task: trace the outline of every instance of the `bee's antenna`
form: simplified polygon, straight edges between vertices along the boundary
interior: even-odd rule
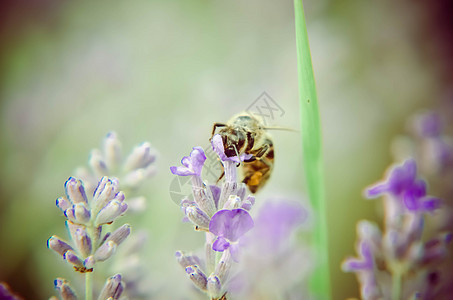
[[[300,132],[300,131],[295,129],[283,127],[266,127],[263,129],[268,130],[276,130],[285,131],[296,132]]]

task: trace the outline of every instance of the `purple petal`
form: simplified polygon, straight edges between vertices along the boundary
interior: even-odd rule
[[[216,207],[218,207],[218,204],[220,196],[221,190],[218,186],[214,185],[209,185],[209,187],[211,191],[215,204]]]
[[[400,166],[395,167],[391,172],[388,179],[388,183],[390,190],[390,192],[396,195],[400,194],[404,189],[413,184],[416,178],[417,169],[415,160],[411,159],[408,159]]]
[[[254,225],[253,221],[251,217],[246,210],[242,209],[235,209],[231,210],[221,210],[216,213],[211,219],[209,226],[209,231],[213,233],[218,236],[224,237],[231,241],[236,241],[243,235],[251,229]]]
[[[366,189],[366,190],[365,194],[367,198],[372,199],[370,198],[375,198],[380,196],[384,193],[388,191],[389,189],[388,185],[385,183],[379,183],[377,184]]]
[[[238,244],[231,244],[229,248],[230,253],[232,258],[235,262],[239,262],[240,254],[240,248]]]
[[[230,247],[230,243],[224,238],[222,237],[218,237],[213,244],[212,247],[213,250],[221,252],[229,248]]]
[[[211,140],[211,144],[214,151],[215,152],[216,152],[221,160],[224,161],[228,159],[224,152],[224,145],[222,139],[222,137],[218,134],[217,134],[213,136]]]
[[[170,167],[171,172],[175,175],[184,176],[192,175],[196,175],[201,176],[201,173],[206,157],[202,148],[200,147],[194,147],[192,151],[189,156],[183,157],[181,161],[184,167],[175,167],[177,166]]]
[[[180,176],[184,176],[195,175],[195,173],[191,170],[185,167],[179,167],[173,166],[169,168],[172,174]]]
[[[374,198],[379,196],[385,193],[390,193],[396,196],[399,196],[408,189],[412,188],[415,185],[420,184],[417,182],[416,184],[417,167],[414,159],[408,159],[401,165],[396,166],[391,169],[388,173],[386,181],[378,183],[370,187],[366,191],[366,198]]]
[[[219,134],[215,134],[211,140],[211,144],[214,151],[218,154],[219,158],[223,161],[230,160],[228,161],[233,161],[237,163],[240,163],[245,160],[252,158],[253,156],[252,154],[248,154],[244,153],[240,154],[239,157],[235,156],[230,157],[226,156],[223,142],[222,138]]]
[[[424,211],[428,211],[431,212],[436,209],[440,207],[441,200],[438,198],[430,197],[426,197],[421,200],[421,206]]]
[[[353,271],[351,272],[366,270],[372,270],[373,268],[373,255],[370,247],[367,243],[362,241],[360,244],[360,248],[359,250],[361,257],[360,259],[352,258],[347,259],[344,263],[342,267],[344,271]]]

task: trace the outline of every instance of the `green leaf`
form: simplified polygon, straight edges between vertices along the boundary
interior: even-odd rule
[[[328,258],[328,247],[326,210],[323,171],[322,146],[322,140],[316,88],[306,27],[302,0],[294,0],[298,71],[299,94],[300,98],[301,116],[301,129],[303,148],[304,170],[308,193],[315,217],[315,225],[313,231],[313,237],[312,241],[315,252],[318,256],[316,261],[315,268],[310,281],[311,292],[315,295],[317,299],[331,299],[330,280]]]

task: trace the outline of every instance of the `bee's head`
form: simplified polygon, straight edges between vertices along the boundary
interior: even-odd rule
[[[245,144],[245,136],[242,131],[233,128],[229,128],[229,130],[220,133],[222,137],[222,142],[223,140],[225,154],[227,157],[231,157],[236,156],[239,154],[243,153],[243,149]]]

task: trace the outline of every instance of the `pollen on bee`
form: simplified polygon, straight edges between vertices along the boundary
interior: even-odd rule
[[[248,181],[247,184],[250,185],[254,186],[259,184],[261,181],[262,175],[264,175],[260,172],[257,172],[253,174]]]

